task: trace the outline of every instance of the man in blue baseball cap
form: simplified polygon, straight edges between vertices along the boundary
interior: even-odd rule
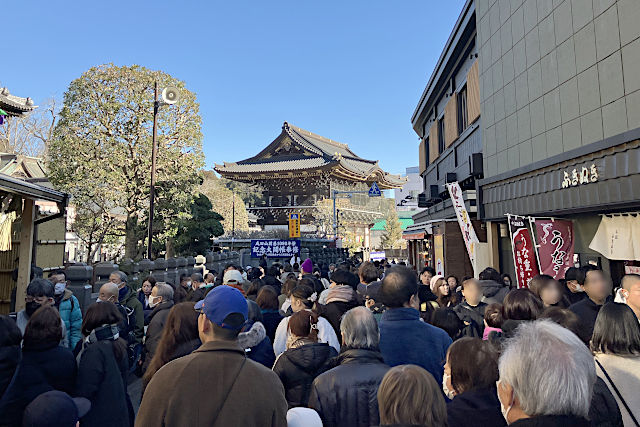
[[[199,313],[198,328],[202,346],[191,354],[168,363],[153,376],[145,391],[136,421],[136,426],[179,425],[202,426],[227,426],[231,425],[254,426],[286,426],[287,405],[282,384],[277,375],[270,370],[246,357],[244,350],[237,342],[237,337],[248,316],[248,304],[240,291],[229,286],[219,286],[211,290],[203,300],[197,302],[194,308]]]

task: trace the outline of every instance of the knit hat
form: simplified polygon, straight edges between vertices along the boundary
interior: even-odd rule
[[[436,289],[436,285],[438,281],[438,280],[446,278],[444,276],[440,275],[436,275],[431,278],[430,285],[431,291],[435,293]]]
[[[313,263],[310,258],[308,258],[302,263],[301,268],[302,272],[305,273],[312,273],[313,267]]]
[[[321,419],[318,414],[315,410],[308,408],[300,407],[296,407],[291,409],[287,413],[287,423],[288,427],[322,427],[322,423]]]

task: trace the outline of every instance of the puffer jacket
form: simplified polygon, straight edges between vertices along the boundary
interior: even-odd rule
[[[483,295],[482,301],[488,304],[497,303],[502,304],[505,297],[509,291],[509,287],[495,281],[491,280],[479,280]]]
[[[275,360],[275,355],[272,344],[269,338],[266,334],[266,330],[264,326],[261,322],[256,322],[252,323],[248,323],[238,337],[238,342],[241,347],[244,348],[249,359],[261,364],[269,369],[273,367]]]
[[[350,349],[342,352],[334,361],[337,366],[317,377],[313,383],[308,405],[317,411],[321,417],[325,427],[340,426],[362,426],[379,425],[379,416],[377,398],[377,390],[382,379],[390,368],[384,362],[380,352],[362,349]]]
[[[289,408],[303,406],[307,406],[312,384],[315,378],[326,371],[330,367],[329,360],[337,355],[337,351],[332,347],[325,343],[310,343],[297,348],[290,349],[281,354],[276,361],[273,371],[278,375],[285,389],[285,393]]]
[[[77,344],[82,338],[81,328],[82,322],[82,314],[79,302],[70,290],[66,289],[58,307],[60,316],[65,325],[67,333],[67,340],[69,343],[69,348],[74,349]]]

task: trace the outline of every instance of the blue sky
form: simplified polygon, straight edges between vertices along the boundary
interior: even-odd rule
[[[380,160],[382,168],[394,173],[402,173],[406,167],[418,165],[418,138],[411,128],[410,118],[463,5],[464,0],[326,1],[140,1],[136,0],[103,2],[34,0],[10,2],[2,6],[2,42],[0,86],[8,86],[13,94],[32,97],[38,104],[53,96],[61,98],[70,81],[92,66],[104,63],[137,64],[167,72],[186,82],[188,88],[197,94],[203,120],[203,146],[208,168],[223,161],[236,161],[252,156],[277,136],[284,121],[349,145],[361,157]]]

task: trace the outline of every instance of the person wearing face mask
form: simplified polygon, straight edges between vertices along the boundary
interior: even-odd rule
[[[615,302],[618,302],[626,304],[631,308],[640,323],[640,275],[636,274],[627,274],[622,278],[621,287],[618,291]]]
[[[136,342],[139,346],[137,351],[141,351],[141,347],[144,334],[144,314],[142,305],[138,299],[137,299],[135,291],[127,284],[127,275],[120,271],[116,271],[110,274],[109,281],[118,286],[118,301],[124,306],[133,310],[135,317],[135,324],[134,333]]]
[[[495,347],[488,342],[477,338],[464,337],[454,342],[448,349],[442,384],[443,392],[451,401],[447,403],[448,427],[460,427],[507,426],[500,410],[500,403],[497,397],[495,384],[498,379],[498,353]]]
[[[144,346],[143,359],[143,370],[147,370],[146,369],[154,355],[160,341],[165,324],[170,311],[174,304],[173,299],[174,292],[171,286],[163,282],[158,282],[153,288],[149,298],[149,305],[152,309],[149,320]]]
[[[57,270],[50,274],[48,278],[50,282],[54,284],[54,305],[58,310],[61,318],[64,323],[67,330],[67,338],[70,349],[74,349],[77,344],[82,338],[81,330],[82,318],[82,313],[79,302],[70,290],[66,289],[66,273],[62,270]]]
[[[25,309],[18,312],[15,316],[17,326],[20,328],[22,334],[24,335],[27,324],[30,318],[37,309],[43,306],[54,306],[55,302],[54,298],[55,294],[54,285],[47,279],[38,278],[31,281],[27,287],[25,302]],[[63,339],[59,342],[61,346],[69,348],[69,343],[66,324],[61,319],[63,335]]]
[[[566,270],[564,279],[565,285],[563,290],[564,295],[568,301],[569,305],[574,304],[582,300],[587,297],[583,287],[579,284],[577,280],[578,268],[571,267]]]
[[[512,427],[542,426],[547,427],[586,427],[591,425],[587,419],[596,378],[596,371],[591,353],[580,339],[574,333],[547,319],[521,324],[514,337],[507,341],[498,363],[499,379],[496,385],[502,413],[505,420]]]

